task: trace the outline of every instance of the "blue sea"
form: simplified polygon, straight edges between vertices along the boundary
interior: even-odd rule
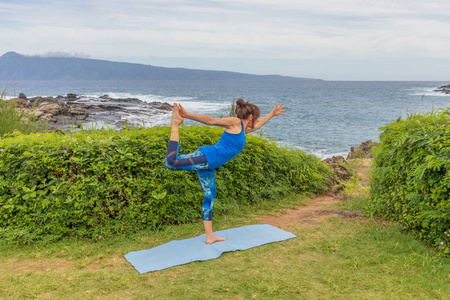
[[[282,145],[300,149],[323,158],[339,155],[347,156],[351,146],[359,146],[363,141],[379,139],[379,128],[400,117],[405,117],[410,113],[428,112],[450,106],[450,95],[432,91],[436,87],[448,84],[450,82],[385,82],[309,81],[286,80],[282,82],[259,81],[18,81],[0,86],[11,97],[23,93],[28,97],[65,95],[69,93],[98,97],[106,94],[114,98],[138,98],[147,102],[157,101],[171,103],[180,103],[193,113],[208,114],[216,117],[228,116],[232,101],[242,98],[258,105],[263,115],[270,112],[276,103],[284,103],[287,111],[285,116],[277,116],[263,127],[264,134],[272,137]],[[151,116],[142,121],[148,126],[170,125],[170,114]],[[192,121],[186,120],[186,124],[192,124]]]

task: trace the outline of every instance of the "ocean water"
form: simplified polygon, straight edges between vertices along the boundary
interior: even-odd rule
[[[93,97],[98,97],[106,94],[114,98],[138,98],[147,102],[157,101],[171,103],[180,103],[190,112],[215,116],[228,116],[232,101],[242,98],[258,105],[263,115],[269,113],[276,103],[284,103],[287,111],[285,116],[277,116],[263,127],[264,134],[272,137],[282,145],[300,149],[323,158],[339,155],[347,156],[351,146],[357,146],[367,140],[378,140],[380,132],[379,128],[400,117],[406,117],[408,113],[430,112],[430,111],[450,106],[450,96],[432,90],[450,82],[359,82],[337,81],[305,81],[287,80],[283,82],[227,81],[17,81],[13,83],[0,83],[0,87],[10,97],[23,93],[29,97],[65,95],[71,93]],[[170,113],[148,117],[143,121],[147,126],[170,125]],[[193,124],[191,120],[185,120],[186,125]],[[131,115],[130,119],[139,117]]]

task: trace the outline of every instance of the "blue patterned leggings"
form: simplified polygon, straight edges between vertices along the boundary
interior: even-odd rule
[[[202,208],[202,218],[206,221],[211,221],[214,201],[216,193],[215,174],[215,170],[210,168],[203,153],[199,148],[193,153],[182,155],[178,155],[179,147],[179,143],[174,141],[169,141],[169,145],[167,150],[167,154],[165,160],[165,165],[168,169],[176,171],[187,171],[196,170],[199,178],[204,195],[204,200]]]

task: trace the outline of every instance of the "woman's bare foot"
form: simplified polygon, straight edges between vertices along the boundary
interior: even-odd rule
[[[184,120],[180,115],[178,111],[178,107],[177,104],[174,104],[173,109],[171,120],[171,125],[173,125],[178,126],[184,122]]]
[[[206,240],[206,244],[212,244],[216,242],[224,241],[228,240],[225,238],[216,236],[213,231],[212,228],[212,221],[209,221],[203,220],[203,223],[205,228]]]
[[[227,238],[221,237],[219,237],[213,234],[214,235],[206,235],[206,244],[212,244],[216,242],[225,241],[227,240]]]

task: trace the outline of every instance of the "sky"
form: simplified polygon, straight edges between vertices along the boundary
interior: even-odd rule
[[[71,56],[146,64],[158,66],[230,71],[266,75],[270,74],[331,80],[386,80],[417,81],[450,81],[450,1],[442,0],[172,0],[0,0],[0,55],[12,50],[23,55]]]

